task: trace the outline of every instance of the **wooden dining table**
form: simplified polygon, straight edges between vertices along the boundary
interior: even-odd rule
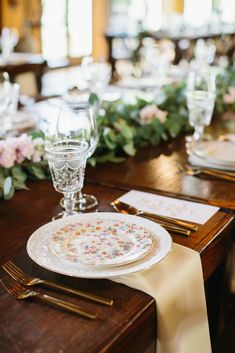
[[[17,300],[8,294],[4,288],[0,285],[0,351],[6,353],[28,352],[33,353],[45,352],[94,353],[103,352],[156,353],[157,315],[155,301],[152,297],[142,292],[107,279],[88,279],[71,277],[52,272],[39,266],[30,259],[26,250],[26,243],[31,234],[38,228],[51,220],[60,209],[59,203],[61,195],[55,191],[50,180],[32,181],[28,183],[28,190],[17,191],[13,199],[6,201],[0,200],[0,265],[11,259],[29,274],[105,297],[114,299],[113,307],[107,307],[46,288],[38,287],[41,292],[53,294],[77,304],[84,310],[97,313],[98,318],[92,321],[53,307],[35,300]],[[87,166],[84,191],[97,196],[98,204],[96,211],[115,212],[109,203],[132,189],[214,205],[220,207],[218,212],[189,237],[185,237],[171,233],[174,242],[195,250],[200,254],[204,279],[210,331],[213,344],[221,327],[224,305],[226,305],[226,263],[230,252],[234,226],[235,194],[235,183],[206,176],[187,176],[182,168],[187,162],[184,135],[151,148],[140,150],[136,155],[119,164],[107,163],[93,167]],[[1,268],[0,272],[3,277],[5,273]]]

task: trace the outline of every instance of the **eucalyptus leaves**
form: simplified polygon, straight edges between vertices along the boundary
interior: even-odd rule
[[[171,137],[174,138],[181,132],[189,129],[184,93],[185,84],[181,84],[176,86],[165,86],[161,94],[157,97],[151,100],[136,97],[135,102],[130,103],[126,103],[122,100],[118,100],[114,102],[104,102],[101,112],[97,119],[100,139],[98,147],[93,157],[90,161],[93,165],[97,162],[106,162],[104,161],[118,162],[123,160],[128,156],[134,156],[137,150],[143,147],[151,145],[156,145],[162,140],[166,140]]]

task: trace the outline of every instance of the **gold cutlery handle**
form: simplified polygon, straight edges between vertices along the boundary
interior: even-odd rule
[[[178,226],[163,224],[164,223],[159,223],[159,225],[160,225],[164,228],[170,232],[172,232],[183,235],[189,237],[191,234],[190,230],[189,230],[182,228],[176,227]]]
[[[149,216],[156,219],[164,222],[165,221],[172,224],[181,226],[187,229],[195,231],[198,229],[198,226],[195,225],[189,222],[186,222],[181,220],[177,220],[167,216],[162,216],[153,214],[153,213],[141,211],[142,214],[145,215]]]
[[[189,237],[191,235],[191,231],[186,229],[182,227],[177,226],[170,224],[165,223],[157,222],[158,224],[170,232],[172,232]],[[153,221],[157,221],[153,217],[144,215],[141,215],[148,219],[152,220]]]
[[[83,317],[94,320],[95,318],[96,320],[96,314],[91,314],[86,312],[82,310],[77,306],[71,303],[61,300],[57,298],[36,292],[35,292],[34,296],[37,298],[46,302],[52,303],[54,305],[72,312],[78,314]]]
[[[221,172],[211,170],[207,169],[202,169],[201,171],[202,173],[217,177],[218,178],[226,180],[233,181],[235,182],[235,174],[233,177],[232,175]]]
[[[90,300],[104,305],[111,306],[113,305],[113,300],[94,295],[89,293],[77,290],[70,288],[45,280],[41,280],[41,284],[42,283],[49,287],[58,289],[68,293],[76,295],[83,298],[88,299]]]
[[[230,177],[235,178],[235,170],[234,172],[230,171],[232,172],[217,169],[207,168],[201,168],[201,170],[206,171],[215,172],[216,174],[223,175],[232,176]]]

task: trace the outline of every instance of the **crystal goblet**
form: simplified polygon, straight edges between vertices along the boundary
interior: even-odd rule
[[[63,138],[64,135],[70,135],[76,138],[76,140],[88,142],[88,147],[86,155],[87,160],[94,152],[96,148],[98,141],[98,133],[96,124],[96,120],[92,110],[89,106],[83,103],[82,105],[78,103],[72,103],[63,107],[59,116],[57,126],[57,140]],[[97,199],[93,195],[85,194],[80,190],[79,190],[76,196],[74,205],[74,209],[78,211],[83,211],[95,207],[98,203]],[[65,207],[63,198],[60,203],[62,207]]]
[[[187,84],[187,89],[186,96],[187,104],[189,115],[189,122],[192,127],[194,127],[194,131],[193,136],[189,140],[191,143],[198,142],[203,138],[204,130],[206,126],[210,125],[214,107],[216,94],[216,76],[215,72],[209,68],[198,71],[193,71],[189,73]]]
[[[69,139],[59,141],[47,144],[46,148],[46,152],[50,170],[51,172],[54,187],[56,191],[60,192],[64,194],[64,204],[65,210],[53,217],[53,220],[73,215],[77,213],[74,209],[75,200],[75,196],[78,191],[80,191],[83,186],[86,161],[86,157],[88,148],[88,143],[84,141],[80,141]]]
[[[192,137],[193,141],[197,142],[201,140],[204,132],[204,128],[210,124],[213,112],[215,101],[215,93],[211,91],[193,90],[186,93],[187,101],[187,105],[189,113],[189,122],[192,127],[194,127],[194,132]]]

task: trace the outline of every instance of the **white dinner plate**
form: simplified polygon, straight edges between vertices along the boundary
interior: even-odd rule
[[[165,257],[171,249],[172,245],[172,240],[170,235],[164,228],[153,222],[136,216],[113,213],[90,213],[86,214],[80,214],[51,222],[46,224],[35,231],[30,237],[27,243],[27,251],[32,260],[41,266],[49,270],[66,275],[85,278],[105,278],[129,274],[149,268],[155,265]],[[83,230],[85,235],[81,238],[83,243],[75,240],[76,228],[80,234]],[[89,237],[89,231],[93,232],[91,239],[86,241],[86,236]],[[108,245],[107,237],[110,237],[110,245]],[[95,240],[93,249],[91,246],[93,240]],[[106,252],[108,249],[108,254],[102,254],[102,251]],[[119,234],[116,240],[115,239],[115,234]],[[86,245],[89,252],[86,253]],[[79,262],[80,254],[82,262]]]
[[[12,125],[11,130],[22,130],[31,129],[35,128],[38,120],[38,116],[34,112],[18,111],[17,111],[12,121]]]
[[[216,140],[214,141],[202,142],[197,145],[197,147],[192,150],[193,154],[209,162],[223,166],[228,166],[235,167],[235,143],[231,141],[222,141]]]

